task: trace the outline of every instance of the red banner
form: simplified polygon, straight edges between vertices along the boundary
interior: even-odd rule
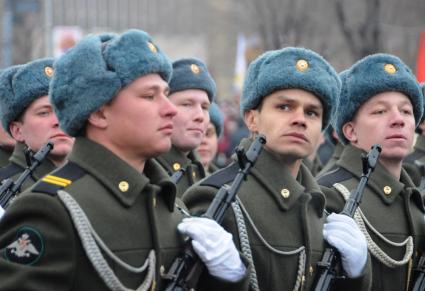
[[[424,31],[420,33],[419,40],[418,54],[417,58],[416,69],[416,75],[418,82],[425,82],[425,31]]]

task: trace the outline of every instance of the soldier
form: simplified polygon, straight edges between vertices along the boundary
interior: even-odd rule
[[[210,121],[200,145],[196,150],[198,154],[206,172],[208,175],[214,172],[219,169],[213,162],[214,159],[218,151],[218,140],[221,136],[223,132],[224,122],[223,114],[220,109],[216,103],[212,103],[209,110]]]
[[[413,278],[412,269],[418,256],[422,253],[425,247],[425,233],[424,208],[421,195],[402,166],[402,162],[412,147],[415,125],[420,122],[423,111],[423,101],[420,89],[410,69],[397,57],[386,54],[374,54],[366,57],[341,74],[342,83],[341,96],[334,115],[333,124],[340,140],[345,146],[335,169],[322,176],[318,181],[322,186],[327,200],[327,211],[338,212],[342,210],[347,194],[356,187],[362,174],[361,154],[369,150],[373,144],[379,144],[383,147],[378,163],[366,187],[361,205],[361,215],[356,214],[356,222],[360,225],[368,241],[368,247],[372,257],[372,290],[410,290],[409,285]]]
[[[41,147],[49,141],[54,142],[54,148],[47,157],[24,184],[22,190],[26,189],[46,174],[65,163],[68,153],[72,150],[73,139],[65,134],[59,127],[59,123],[48,98],[49,83],[53,75],[53,58],[46,58],[33,61],[25,65],[15,66],[4,70],[0,76],[0,106],[1,118],[3,129],[9,133],[17,142],[14,151],[10,158],[10,163],[6,166],[0,169],[0,180],[8,178],[16,179],[24,170],[27,166],[25,154],[26,147],[33,152],[37,152]]]
[[[5,166],[9,163],[9,159],[14,149],[16,141],[0,126],[0,167],[4,167]]]
[[[409,174],[416,186],[420,187],[421,190],[425,189],[425,120],[423,116],[419,126],[415,129],[418,134],[414,148],[413,152],[408,155],[404,160],[403,166]],[[420,85],[422,89],[423,95],[425,98],[425,83],[421,83]]]
[[[174,130],[171,138],[173,146],[169,152],[158,157],[157,160],[168,173],[171,177],[174,173],[183,172],[177,182],[177,196],[180,197],[188,187],[206,176],[203,166],[194,150],[199,146],[202,140],[209,121],[208,109],[216,94],[216,86],[204,63],[197,59],[188,58],[173,62],[173,71],[172,78],[169,84],[170,88],[170,99],[177,108],[177,114],[173,121],[174,125]]]
[[[252,137],[260,133],[266,135],[267,143],[246,181],[242,184],[238,194],[238,203],[233,205],[233,210],[226,214],[223,226],[233,234],[236,243],[251,261],[252,267],[251,290],[312,290],[317,272],[316,263],[321,259],[324,248],[324,239],[322,231],[325,220],[324,208],[325,200],[318,185],[302,160],[313,152],[323,128],[328,124],[332,105],[339,96],[340,80],[333,68],[320,56],[312,51],[300,48],[285,48],[280,50],[267,52],[252,62],[248,69],[241,100],[241,112]],[[325,234],[331,244],[341,251],[344,271],[351,280],[337,280],[333,290],[362,290],[368,288],[369,278],[365,272],[367,259],[366,241],[352,219],[342,215],[333,214],[329,217]],[[238,163],[233,163],[226,168],[220,170],[188,189],[183,198],[189,209],[195,214],[203,213],[220,186],[232,182],[238,169]],[[252,138],[242,140],[241,146],[246,148],[251,144]],[[345,230],[337,230],[338,225]]]
[[[163,290],[166,282],[164,275],[173,259],[182,249],[182,240],[176,228],[184,215],[174,207],[185,208],[175,197],[175,186],[152,157],[168,151],[171,146],[172,120],[176,113],[175,107],[168,99],[168,82],[172,71],[171,64],[145,31],[131,30],[119,35],[108,34],[87,36],[55,63],[55,74],[51,83],[50,97],[62,129],[77,139],[67,164],[44,178],[29,191],[22,193],[10,207],[1,221],[0,246],[3,255],[0,259],[0,290],[130,290],[126,288],[141,290]],[[211,290],[240,290],[245,284],[248,272],[231,240],[231,236],[212,220],[206,223],[195,218],[180,225],[188,227],[199,236],[193,242],[203,250],[199,253],[212,277],[209,283]],[[219,245],[207,244],[210,239],[224,243]]]

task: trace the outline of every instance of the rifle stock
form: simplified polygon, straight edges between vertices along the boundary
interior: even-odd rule
[[[263,146],[266,142],[264,135],[258,135],[245,154],[242,148],[237,150],[238,161],[240,168],[235,178],[230,186],[226,185],[221,186],[207,210],[203,216],[217,221],[219,224],[223,221],[226,210],[230,207],[231,203],[235,201],[237,193],[242,183],[246,178],[251,168],[260,154]],[[202,272],[204,265],[194,251],[190,239],[187,238],[183,254],[175,258],[166,276],[170,281],[165,290],[172,291],[193,290]]]
[[[367,156],[362,155],[363,172],[359,183],[355,191],[351,193],[341,213],[350,217],[354,217],[355,212],[360,204],[367,183],[371,174],[374,170],[378,161],[379,155],[382,149],[380,145],[373,145]],[[339,260],[339,258],[337,250],[331,247],[327,247],[322,257],[321,261],[317,263],[319,271],[320,269],[321,271],[314,291],[329,291],[336,276],[336,266]]]
[[[2,208],[6,208],[12,200],[20,191],[23,184],[26,180],[41,163],[46,157],[53,148],[53,142],[49,142],[43,146],[39,151],[32,156],[30,165],[28,165],[22,174],[18,177],[16,181],[10,178],[4,180],[0,187],[0,205]]]

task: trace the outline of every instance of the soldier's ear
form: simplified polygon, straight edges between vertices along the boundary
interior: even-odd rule
[[[250,132],[257,133],[258,133],[258,119],[259,111],[257,110],[249,110],[244,112],[244,121],[246,125]]]
[[[343,133],[346,138],[352,143],[356,143],[357,141],[357,136],[355,127],[352,121],[345,123],[342,128]]]
[[[103,129],[107,127],[108,123],[105,113],[105,105],[103,106],[94,112],[90,114],[89,118],[88,119],[88,123],[93,126],[98,128],[102,128]]]
[[[25,140],[22,134],[22,122],[20,121],[12,121],[9,126],[9,128],[11,135],[16,141],[25,143]]]

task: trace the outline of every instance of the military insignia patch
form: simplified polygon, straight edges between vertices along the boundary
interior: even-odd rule
[[[44,253],[44,242],[42,237],[40,233],[35,229],[31,227],[26,226],[19,229],[17,233],[14,241],[7,246],[4,250],[4,256],[6,260],[17,263],[27,265],[33,265],[41,258]]]

